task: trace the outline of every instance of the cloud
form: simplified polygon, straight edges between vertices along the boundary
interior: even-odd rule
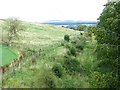
[[[33,21],[38,22],[48,20],[89,20],[93,21],[97,20],[97,19],[102,11],[104,7],[103,6],[106,2],[108,0],[0,0],[0,18],[17,17],[18,17],[23,20],[28,21]]]

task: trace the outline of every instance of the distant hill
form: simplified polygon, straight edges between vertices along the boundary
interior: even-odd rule
[[[93,21],[79,21],[67,20],[52,20],[48,21],[45,21],[41,23],[46,24],[61,25],[69,25],[82,24],[97,24],[97,22]]]

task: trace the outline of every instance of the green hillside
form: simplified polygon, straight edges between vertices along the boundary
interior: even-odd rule
[[[16,49],[14,50],[18,51],[25,48],[40,49],[40,48],[42,49],[51,45],[53,45],[64,39],[65,38],[63,38],[65,34],[71,35],[71,36],[75,33],[77,33],[73,30],[68,29],[55,26],[50,25],[38,24],[33,24],[32,22],[32,24],[24,22],[24,24],[28,25],[27,26],[27,29],[26,30],[21,32],[20,34],[19,32],[20,38],[16,40],[13,40],[14,43],[12,47],[10,48]],[[4,44],[2,48],[1,46],[0,52],[2,49],[2,61],[3,65],[9,64],[15,57],[16,59],[16,55],[8,49],[10,47],[6,47],[5,49]],[[5,30],[1,30],[3,29],[1,27],[0,31],[2,35],[1,35],[4,41],[4,37],[5,38],[7,34]],[[3,21],[0,20],[0,26],[2,26],[3,22]],[[17,47],[21,46],[20,47],[20,48]]]
[[[73,30],[60,27],[50,25],[38,24],[32,24],[30,25],[29,26],[28,30],[24,31],[26,32],[21,33],[21,34],[24,39],[21,39],[20,42],[24,42],[24,44],[29,44],[34,46],[34,45],[36,46],[43,47],[51,45],[60,41],[64,39],[64,35],[66,34],[71,35],[71,37],[76,33],[78,33]]]
[[[25,51],[26,55],[27,55],[24,59],[20,64],[21,68],[19,67],[15,67],[15,75],[11,74],[8,73],[12,72],[11,73],[13,72],[13,68],[9,69],[9,72],[6,72],[6,75],[3,76],[3,80],[4,84],[3,87],[23,87],[27,88],[32,87],[39,87],[43,88],[48,87],[56,87],[60,88],[69,87],[80,87],[84,88],[86,87],[90,87],[89,82],[87,82],[88,78],[87,74],[81,70],[78,74],[75,70],[76,74],[70,75],[67,71],[63,66],[66,60],[65,59],[66,56],[69,50],[67,47],[71,47],[74,40],[79,40],[80,38],[81,42],[81,45],[85,43],[86,41],[85,36],[81,36],[80,37],[80,33],[79,31],[74,31],[74,30],[56,26],[51,25],[27,23],[25,22],[28,28],[26,30],[19,33],[20,37],[19,39],[14,39],[13,42],[12,46],[10,48],[14,50],[14,51],[18,51],[22,50]],[[87,68],[89,62],[91,66],[88,67],[90,68],[94,65],[93,61],[96,58],[90,56],[94,54],[93,53],[89,54],[86,52],[90,52],[92,51],[86,48],[83,52],[85,52],[84,53],[77,51],[78,55],[75,57],[79,58],[76,60],[81,63],[82,66]],[[63,76],[59,79],[52,70],[53,67],[56,67],[61,68],[62,71],[60,71],[62,75]],[[35,53],[36,59],[36,64],[34,64],[30,61],[32,60],[30,54],[31,53]],[[66,35],[66,34],[70,36],[70,42],[68,42],[64,41],[64,35]],[[3,33],[3,39],[6,34],[6,32]],[[43,50],[39,53],[38,53],[41,48]],[[11,61],[9,57],[5,57],[8,58],[9,62]],[[87,58],[86,59],[86,55],[89,57]],[[89,58],[93,58],[93,60],[92,59],[90,60]],[[70,68],[74,66],[69,66]],[[79,36],[79,39],[76,37]],[[75,58],[73,55],[72,58]],[[31,51],[34,50],[34,52]],[[81,56],[82,53],[82,58]]]

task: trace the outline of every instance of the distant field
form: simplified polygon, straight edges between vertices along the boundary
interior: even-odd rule
[[[0,45],[0,59],[2,59],[2,63],[0,63],[0,66],[3,66],[8,64],[12,62],[12,60],[18,57],[18,55],[12,51],[12,50],[7,47],[3,46]]]

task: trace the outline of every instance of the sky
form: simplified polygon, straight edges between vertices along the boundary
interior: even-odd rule
[[[15,17],[21,20],[32,22],[39,22],[51,20],[71,20],[78,21],[76,20],[87,21],[97,21],[97,19],[100,15],[104,7],[103,5],[106,4],[107,0],[0,0],[0,18],[2,19],[11,17]]]

